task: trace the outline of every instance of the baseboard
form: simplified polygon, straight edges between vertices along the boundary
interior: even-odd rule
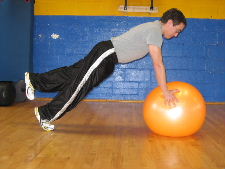
[[[85,99],[82,101],[87,102],[117,102],[132,103],[144,103],[144,100],[116,100],[100,99]],[[51,98],[38,98],[35,100],[40,101],[50,101],[53,99]],[[225,102],[206,102],[206,104],[211,104],[209,105],[214,104],[224,105],[225,103]]]

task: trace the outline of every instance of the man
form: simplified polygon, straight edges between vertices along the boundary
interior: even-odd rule
[[[25,73],[26,92],[28,99],[33,100],[34,98],[34,91],[37,90],[45,92],[59,92],[59,94],[49,103],[43,106],[37,107],[35,109],[35,114],[42,128],[47,131],[54,130],[54,125],[50,124],[52,122],[62,117],[67,112],[76,106],[93,88],[97,86],[110,75],[111,75],[117,63],[127,63],[142,58],[149,52],[152,59],[158,84],[161,88],[163,92],[166,104],[174,106],[177,100],[174,94],[178,90],[168,90],[166,83],[166,77],[165,68],[163,63],[161,47],[163,42],[163,37],[169,39],[178,36],[180,32],[182,32],[186,25],[186,19],[182,12],[178,9],[172,8],[164,13],[160,20],[139,25],[131,29],[123,34],[108,41],[104,41],[97,44],[85,58],[70,66],[63,67],[44,73]]]

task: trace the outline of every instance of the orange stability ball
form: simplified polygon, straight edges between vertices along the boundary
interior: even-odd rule
[[[144,103],[144,119],[148,127],[154,132],[160,135],[174,137],[179,137],[191,135],[198,131],[200,129],[204,122],[206,114],[206,105],[203,97],[199,91],[193,86],[187,83],[183,82],[171,82],[167,84],[169,90],[177,89],[181,92],[175,93],[175,95],[179,101],[175,107],[170,107],[166,105],[164,99],[162,91],[159,87],[155,88],[147,97]]]

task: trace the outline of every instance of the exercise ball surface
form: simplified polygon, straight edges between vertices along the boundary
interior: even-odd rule
[[[13,82],[9,81],[0,81],[0,106],[8,106],[14,103],[16,96],[16,92],[15,88],[13,84]]]
[[[202,126],[205,120],[206,112],[206,106],[205,101],[202,95],[199,90],[189,83],[181,82],[175,81],[177,82],[171,82],[167,83],[168,89],[170,90],[179,89],[179,93],[174,93],[178,100],[175,107],[171,107],[165,104],[165,102],[162,91],[159,87],[155,88],[147,97],[144,103],[144,119],[147,125],[154,133],[165,136],[175,137],[179,137],[188,136],[193,134],[197,132]]]

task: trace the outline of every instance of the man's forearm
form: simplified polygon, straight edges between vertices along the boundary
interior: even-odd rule
[[[162,90],[163,92],[164,93],[168,91],[168,89],[166,83],[166,75],[165,68],[163,64],[156,64],[158,65],[154,65],[154,69],[155,71],[156,77],[158,84]]]

